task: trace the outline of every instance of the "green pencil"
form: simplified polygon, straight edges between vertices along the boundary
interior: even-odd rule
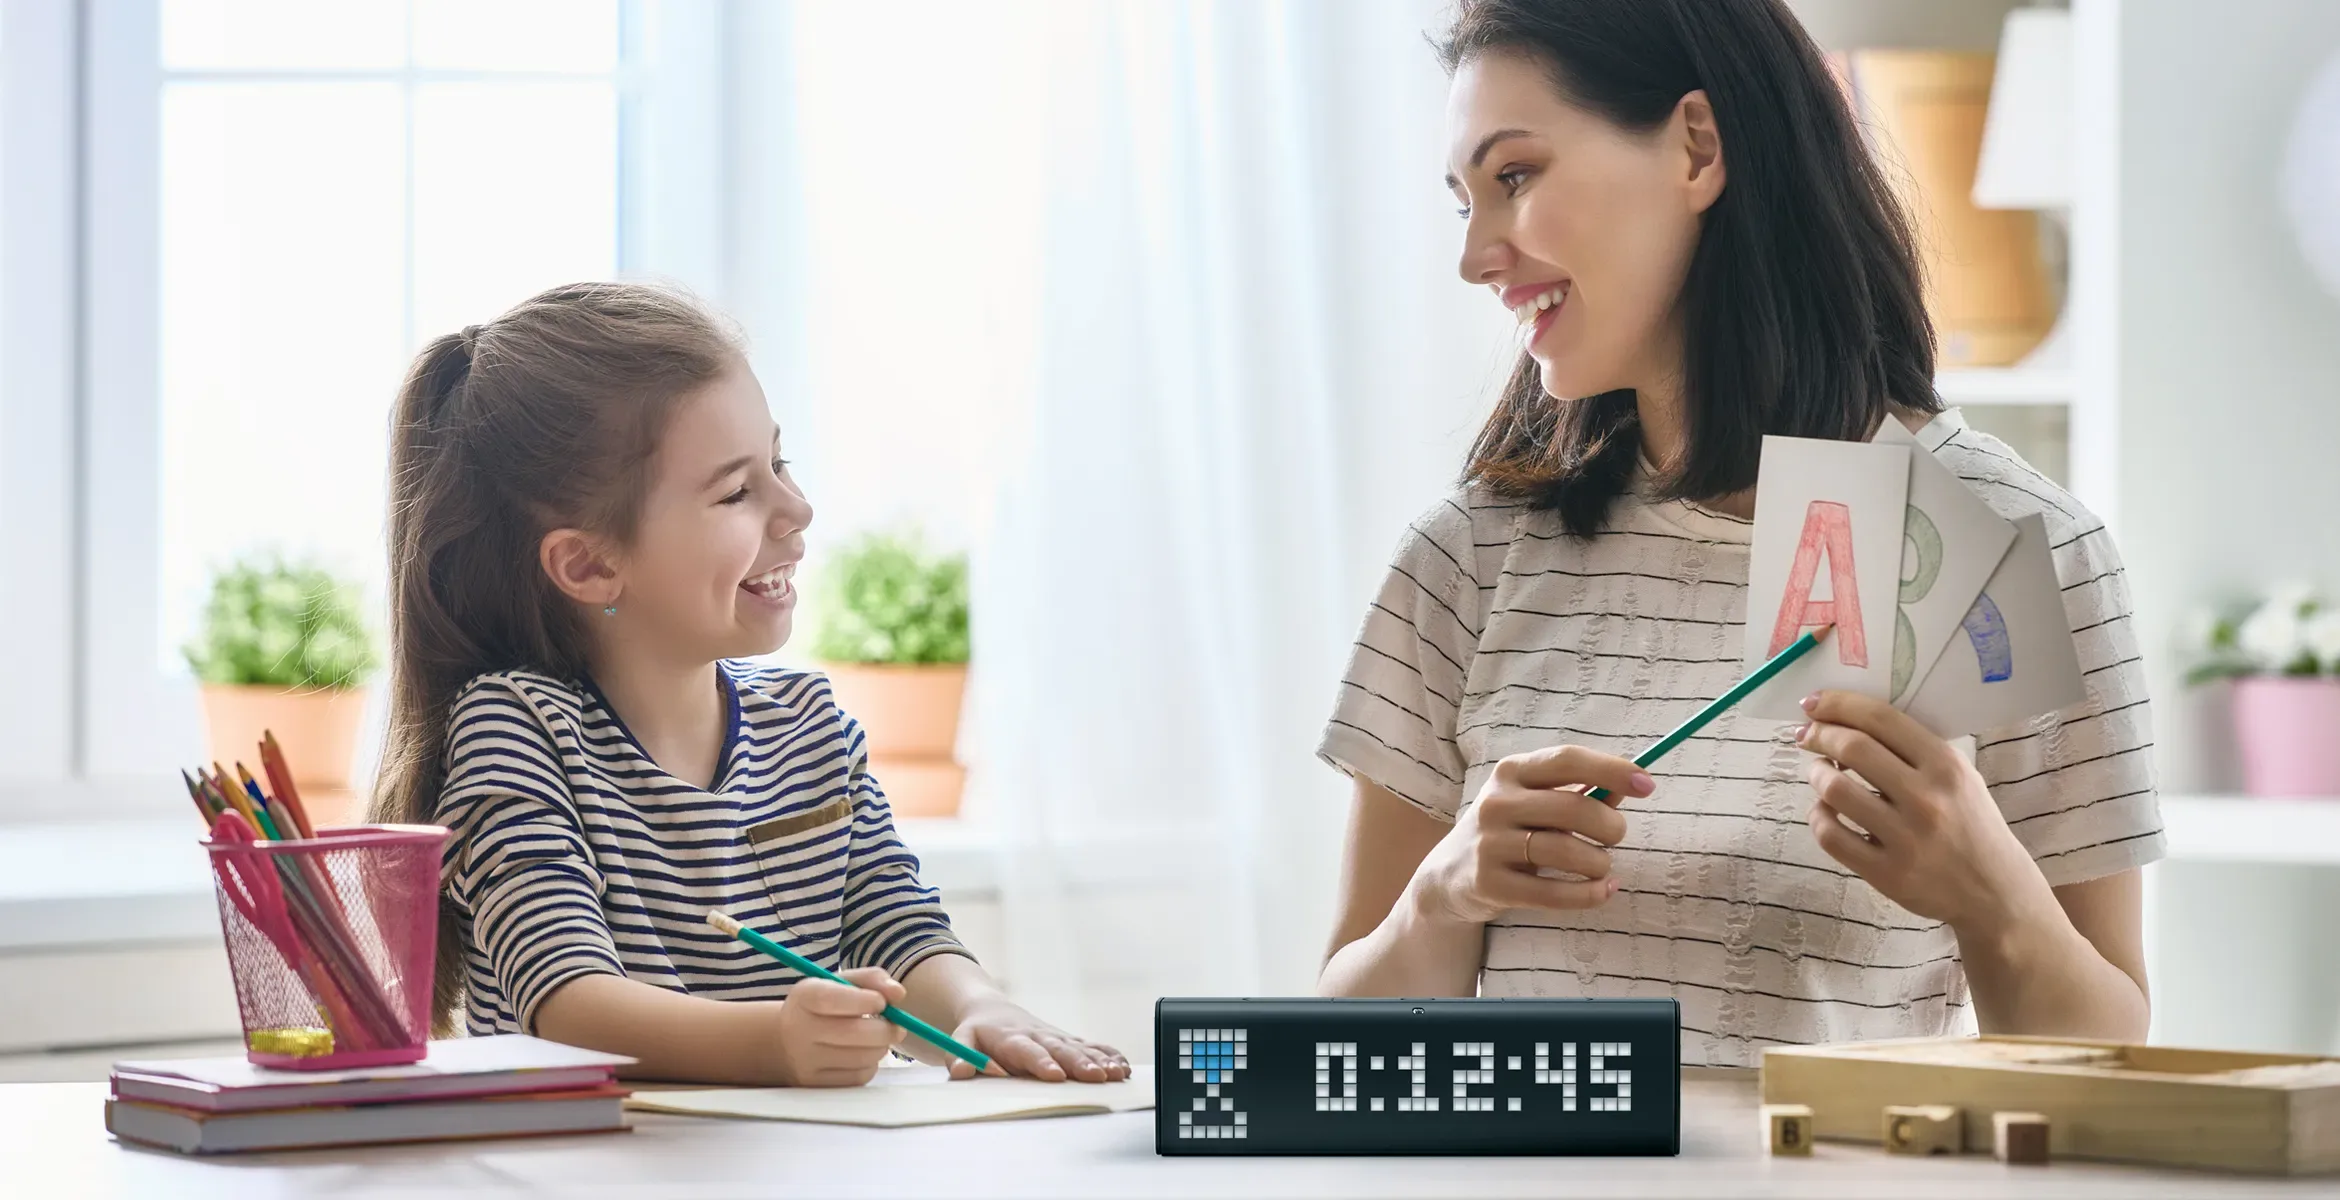
[[[850,986],[858,986],[781,945],[720,910],[709,910],[707,922],[715,928],[740,940],[806,975]],[[991,1062],[988,1056],[962,1044],[912,1014],[890,1004],[881,1013],[884,1017],[970,1064],[979,1072],[986,1070]]]
[[[1635,765],[1646,768],[1766,682],[1813,647],[1832,630],[1833,625],[1825,625],[1806,632],[1727,691],[1632,759]],[[1586,793],[1593,799],[1606,801],[1611,794],[1607,789],[1597,787]]]

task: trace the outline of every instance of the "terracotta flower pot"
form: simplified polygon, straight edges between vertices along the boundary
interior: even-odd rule
[[[822,666],[831,679],[839,706],[862,725],[868,741],[870,766],[898,817],[955,817],[963,789],[964,770],[953,760],[967,673],[965,665],[891,665],[827,663]]]
[[[832,663],[821,666],[832,680],[838,704],[864,727],[872,757],[951,760],[954,754],[967,668],[963,665],[887,665]]]
[[[2233,711],[2238,747],[2248,794],[2264,796],[2340,796],[2340,679],[2267,676],[2237,679],[2233,696]]]
[[[312,823],[322,826],[349,824],[363,820],[362,803],[351,788],[356,746],[369,695],[363,688],[298,692],[267,686],[203,685],[202,698],[210,759],[231,769],[239,761],[259,774],[258,746],[265,732],[275,733]]]

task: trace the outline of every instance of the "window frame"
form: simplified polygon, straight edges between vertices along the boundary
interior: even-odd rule
[[[9,686],[0,689],[0,760],[12,764],[0,785],[0,812],[34,814],[68,810],[77,797],[60,796],[62,786],[79,775],[78,680],[80,629],[76,450],[79,440],[81,146],[78,59],[81,13],[75,0],[13,0],[0,7],[0,368],[7,382],[0,389],[0,549],[12,573],[0,596],[0,632],[9,666]]]
[[[0,356],[11,382],[0,393],[0,545],[16,575],[0,594],[0,630],[13,677],[0,692],[0,759],[12,767],[0,784],[0,822],[166,815],[183,806],[174,773],[202,756],[201,718],[194,681],[162,669],[160,603],[153,587],[161,545],[160,91],[168,76],[439,79],[576,78],[576,73],[407,70],[166,72],[160,60],[160,0],[9,0],[0,15],[0,308],[7,315]],[[619,272],[675,278],[721,304],[738,271],[729,252],[736,202],[726,190],[738,134],[733,117],[735,27],[751,20],[737,0],[620,0],[618,231]]]

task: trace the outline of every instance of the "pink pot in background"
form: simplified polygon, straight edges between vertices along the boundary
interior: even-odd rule
[[[2234,683],[2233,706],[2237,743],[2247,793],[2260,796],[2340,796],[2340,679],[2273,677],[2241,678]]]

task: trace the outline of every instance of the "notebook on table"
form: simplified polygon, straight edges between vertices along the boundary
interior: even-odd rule
[[[106,1106],[107,1130],[122,1140],[194,1155],[390,1143],[624,1131],[623,1088],[602,1087],[577,1091],[537,1091],[459,1099],[347,1106],[312,1106],[220,1112],[108,1099]]]
[[[616,1068],[635,1061],[627,1057],[576,1048],[524,1035],[510,1034],[433,1041],[422,1062],[390,1066],[321,1071],[289,1071],[256,1066],[241,1056],[175,1060],[128,1060],[114,1064],[113,1094],[122,1100],[167,1105],[196,1111],[223,1112],[316,1105],[344,1105],[591,1088],[612,1082]]]

